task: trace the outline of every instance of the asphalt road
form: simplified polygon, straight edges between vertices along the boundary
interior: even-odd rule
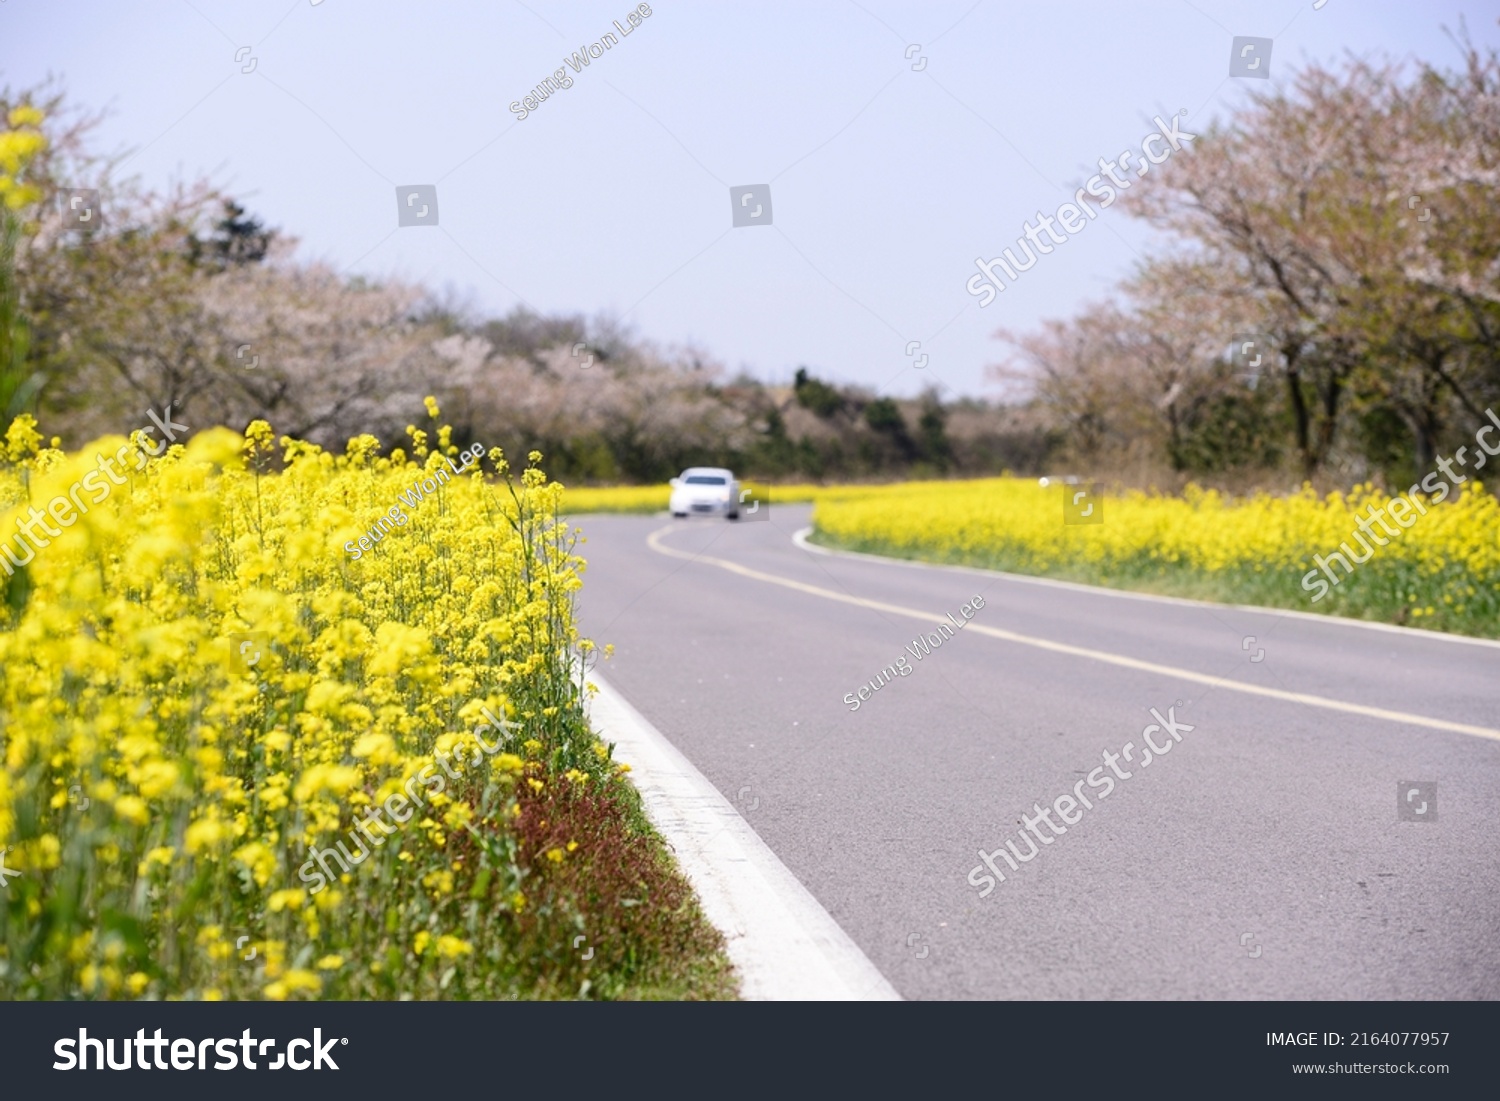
[[[617,650],[601,671],[729,800],[905,998],[1052,999],[1500,999],[1500,648],[1428,635],[950,570],[815,554],[793,543],[809,508],[777,505],[768,522],[672,521],[665,517],[583,517],[588,567],[579,603],[584,634]],[[979,594],[985,602],[969,624],[917,662],[903,649]],[[852,711],[844,699],[905,653],[910,668]],[[1150,709],[1176,721],[1179,737],[1145,765],[1145,741],[1168,742]],[[1117,754],[1135,745],[1105,799],[1106,753]],[[983,898],[983,849],[1006,876]],[[1025,861],[1013,868],[996,852],[1009,838]],[[1023,813],[1046,841],[1022,841]]]

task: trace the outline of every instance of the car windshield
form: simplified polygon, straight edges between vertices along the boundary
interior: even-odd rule
[[[685,484],[692,485],[726,485],[726,479],[720,476],[702,475],[691,475],[685,478]]]

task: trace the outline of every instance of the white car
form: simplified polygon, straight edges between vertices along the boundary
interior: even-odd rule
[[[731,471],[721,468],[688,468],[679,477],[671,479],[670,511],[674,517],[681,518],[692,514],[705,515],[722,514],[732,521],[739,519],[740,485]]]

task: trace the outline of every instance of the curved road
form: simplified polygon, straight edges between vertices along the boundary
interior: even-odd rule
[[[778,505],[767,523],[673,522],[661,517],[588,516],[582,631],[617,651],[600,672],[712,781],[905,998],[1500,999],[1500,645],[1316,618],[1141,596],[969,570],[925,567],[809,551],[794,540],[810,509]],[[922,633],[942,641],[918,661],[906,649]],[[910,671],[870,690],[902,654]],[[855,712],[844,699],[864,684],[867,698]]]

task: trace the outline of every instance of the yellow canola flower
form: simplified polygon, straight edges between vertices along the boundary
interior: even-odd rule
[[[167,794],[179,781],[179,767],[171,762],[158,760],[149,762],[142,767],[136,782],[139,792],[148,799],[155,799]]]
[[[0,999],[393,997],[515,997],[502,970],[491,985],[440,987],[443,969],[393,962],[391,944],[465,963],[463,983],[480,981],[481,962],[501,958],[528,904],[512,861],[521,807],[508,793],[518,776],[550,783],[552,761],[577,784],[596,773],[590,733],[572,731],[565,650],[581,643],[567,596],[583,569],[572,528],[554,523],[561,490],[535,469],[511,492],[484,474],[454,480],[356,559],[344,545],[369,529],[418,478],[436,477],[439,455],[428,469],[366,437],[335,454],[279,437],[261,420],[243,433],[206,429],[162,456],[127,457],[125,477],[82,512],[26,565],[27,586],[0,603],[0,845],[46,898],[79,892],[64,918],[33,898],[11,907]],[[113,436],[67,454],[48,446],[33,417],[15,417],[0,440],[0,535],[68,490],[127,441]],[[523,725],[526,749],[489,755],[473,744],[482,706]],[[153,954],[148,972],[100,914],[128,914]],[[424,436],[446,449],[462,436],[439,424]],[[32,144],[5,139],[12,155]]]
[[[265,987],[264,994],[267,1000],[281,1001],[296,997],[299,993],[318,994],[322,989],[322,980],[315,972],[298,969],[288,971],[277,980]]]
[[[0,132],[0,171],[11,177],[17,176],[34,157],[46,147],[46,138],[39,132],[29,129],[19,129]]]
[[[319,793],[327,791],[335,795],[341,795],[347,792],[359,782],[360,776],[358,770],[352,767],[339,765],[315,765],[304,773],[295,786],[294,797],[298,803],[304,803]]]
[[[276,868],[276,853],[267,845],[259,841],[243,846],[234,852],[234,857],[249,869],[257,885],[264,887],[269,881]],[[270,906],[273,910],[278,909],[276,902],[276,895],[272,895]],[[204,844],[212,844],[205,838]]]
[[[285,909],[298,910],[306,903],[308,896],[306,890],[299,888],[291,888],[273,892],[268,898],[267,907],[273,914]]]
[[[367,759],[372,765],[383,765],[398,762],[401,758],[390,735],[380,732],[375,732],[362,736],[355,744],[351,753],[355,758]]]
[[[44,113],[38,108],[28,105],[23,105],[12,108],[7,119],[9,125],[14,128],[21,127],[39,128],[45,117]]]
[[[212,816],[198,821],[187,827],[183,837],[185,850],[191,854],[196,854],[204,850],[214,848],[227,838],[228,832],[222,822]]]
[[[814,492],[816,541],[846,549],[1131,588],[1183,583],[1191,596],[1211,595],[1221,600],[1396,620],[1443,617],[1446,630],[1500,636],[1500,503],[1472,477],[1460,488],[1430,497],[1421,493],[1392,508],[1393,495],[1366,483],[1344,493],[1316,494],[1309,486],[1284,496],[1261,492],[1240,499],[1192,485],[1179,496],[1134,491],[1102,496],[1099,524],[1065,523],[1064,487],[1015,478],[917,482],[892,486],[834,487]],[[1317,560],[1328,561],[1348,543],[1356,560],[1351,573],[1333,562],[1334,586]],[[1367,557],[1358,538],[1362,518],[1380,540]],[[1387,521],[1371,523],[1375,509],[1386,510]]]
[[[142,827],[150,822],[150,814],[145,801],[135,796],[123,796],[115,801],[114,806],[115,814],[123,820]]]

